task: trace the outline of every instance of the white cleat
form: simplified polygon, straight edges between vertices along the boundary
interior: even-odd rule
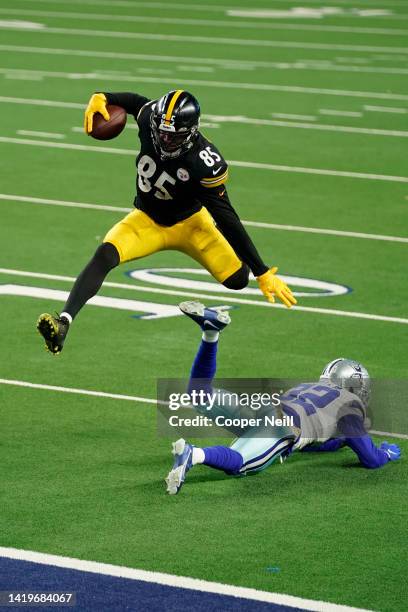
[[[222,331],[231,321],[230,315],[225,310],[225,306],[209,308],[205,307],[202,303],[193,301],[187,301],[179,304],[179,309],[197,323],[203,331],[212,330]]]
[[[167,487],[167,492],[171,495],[177,494],[183,485],[185,480],[185,476],[192,466],[192,456],[193,446],[185,441],[184,439],[179,439],[178,441],[172,444],[172,452],[175,458],[172,470],[169,473],[165,480]]]

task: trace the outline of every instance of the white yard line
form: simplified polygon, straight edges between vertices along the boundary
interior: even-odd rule
[[[284,61],[238,60],[227,58],[199,58],[188,56],[159,55],[121,52],[55,48],[35,46],[5,45],[0,45],[0,50],[20,53],[54,55],[61,55],[65,57],[81,57],[102,58],[120,60],[141,60],[145,62],[151,62],[184,64],[218,66],[223,69],[236,70],[259,68],[276,68],[282,70],[316,70],[321,71],[362,72],[384,74],[408,74],[408,69],[390,66],[383,68],[351,65],[340,65],[327,61],[315,62],[308,60],[298,60],[291,62]]]
[[[362,128],[349,126],[327,125],[310,124],[291,121],[287,122],[270,119],[259,119],[242,116],[216,115],[210,115],[204,114],[202,118],[217,122],[228,122],[253,125],[268,125],[274,127],[285,127],[301,129],[315,129],[325,131],[336,131],[348,133],[364,133],[372,135],[408,137],[408,131],[386,130],[371,128]],[[85,109],[86,104],[36,99],[17,98],[5,96],[0,96],[0,103],[4,103],[21,104],[78,109]],[[295,115],[272,113],[273,116],[293,118],[300,117],[314,119],[314,116]],[[373,110],[387,107],[380,107],[368,106],[363,108]],[[127,129],[137,129],[137,125],[130,123]],[[327,111],[327,113],[335,114],[340,114],[340,111]],[[399,109],[399,111],[408,112],[403,109]],[[78,131],[78,128],[73,128],[74,131]],[[40,132],[35,132],[36,136]]]
[[[319,612],[370,612],[359,608],[313,600],[305,599],[289,595],[258,590],[251,588],[241,587],[175,575],[126,567],[67,557],[12,548],[0,547],[0,557],[19,560],[56,567],[66,568],[103,575],[164,585],[172,587],[217,594],[254,601],[265,602]]]
[[[408,183],[408,177],[357,172],[310,168],[241,161],[235,160],[227,160],[228,164],[231,166],[283,172],[287,172],[340,177],[403,183]],[[37,146],[49,148],[55,148],[88,152],[107,153],[121,155],[127,155],[135,157],[138,151],[129,149],[122,149],[111,147],[83,145],[25,139],[21,139],[8,137],[0,137],[0,142],[20,145]]]
[[[281,224],[243,220],[244,225],[261,228],[276,230],[290,231],[326,235],[364,239],[386,241],[400,243],[408,243],[408,238],[394,236],[330,229]],[[0,200],[11,202],[23,202],[27,203],[84,209],[99,210],[111,212],[121,212],[128,213],[133,209],[123,207],[108,205],[101,205],[88,203],[49,199],[11,194],[0,194]]]
[[[253,162],[227,161],[231,166],[244,167],[248,167],[269,170],[309,174],[314,174],[330,176],[335,176],[349,178],[354,178],[370,180],[375,180],[408,183],[408,177],[400,177],[396,176],[354,172],[344,171],[330,170],[309,168],[257,163]]]
[[[389,432],[375,430],[371,430],[368,432],[374,435],[385,436],[386,436],[403,439],[408,439],[408,435],[406,434],[399,433]]]
[[[31,136],[48,138],[63,139],[65,138],[65,135],[63,134],[51,132],[46,132],[30,130],[17,130],[17,135],[24,136]]]
[[[123,212],[127,213],[131,211],[131,208],[119,207],[107,205],[101,205],[88,203],[48,199],[34,197],[5,194],[0,194],[0,200],[5,200],[47,205],[86,209],[100,210],[112,212]]]
[[[285,113],[271,113],[272,116],[277,119],[287,119],[296,120],[311,121],[315,121],[317,116],[309,115],[287,114]],[[271,122],[274,123],[276,122]]]
[[[375,136],[406,138],[408,137],[408,131],[337,125],[300,122],[292,120],[288,121],[273,119],[259,119],[242,116],[224,115],[203,115],[203,118],[216,122],[228,122],[253,125],[267,125],[273,127],[279,127],[295,129],[304,129],[337,132],[347,134],[365,134]],[[94,74],[63,73],[59,72],[15,70],[12,69],[0,68],[0,74],[4,74],[8,76],[16,74],[24,78],[31,75],[42,76],[54,78],[62,78],[70,80],[75,79],[96,79],[98,75]],[[151,81],[153,77],[146,77],[126,75],[114,75],[110,74],[109,76],[103,75],[99,75],[100,79],[108,79],[112,81],[128,82]],[[360,117],[363,113],[355,113],[343,111],[333,111],[321,109],[319,112],[323,114],[354,116]],[[130,124],[130,127],[137,129],[137,124]],[[276,117],[280,114],[274,114]],[[296,114],[291,116],[295,118]]]
[[[228,294],[216,295],[186,291],[182,291],[137,285],[133,285],[126,283],[117,283],[105,281],[102,286],[106,287],[117,288],[128,290],[176,296],[183,296],[201,298],[217,302],[222,301],[228,303],[244,304],[253,306],[288,310],[284,305],[279,303],[271,304],[264,300],[260,301],[250,299],[230,297]],[[408,324],[408,318],[395,317],[351,311],[344,311],[335,309],[301,306],[293,306],[291,310],[318,314],[322,314],[345,317],[402,324]],[[0,274],[33,278],[39,278],[73,283],[75,278],[71,277],[3,268],[0,268]],[[214,283],[214,293],[217,293],[217,285]]]
[[[247,124],[252,125],[265,125],[273,127],[281,127],[297,129],[305,129],[321,131],[330,131],[348,134],[364,134],[377,136],[398,137],[408,137],[408,131],[383,129],[351,126],[313,123],[294,121],[296,115],[279,115],[283,118],[286,117],[291,121],[285,121],[274,119],[259,119],[242,116],[229,116],[203,115],[203,117],[219,122],[231,122],[243,125]],[[320,109],[319,113],[323,115],[327,115],[353,117],[361,118],[364,114],[360,112],[335,111]],[[279,114],[273,112],[273,117],[278,117]]]
[[[402,243],[408,243],[408,238],[366,233],[359,232],[328,229],[289,225],[276,224],[250,221],[243,221],[244,225],[255,227],[264,227],[269,229],[273,229],[308,233],[348,237],[354,238],[387,241]]]
[[[98,391],[66,387],[34,383],[24,381],[0,378],[0,384],[24,387],[29,388],[75,394],[92,396],[105,398],[122,400],[154,404],[158,404],[156,399],[137,396],[127,395]]]
[[[10,143],[20,145],[40,146],[41,147],[54,148],[81,151],[93,151],[103,153],[110,153],[120,155],[130,155],[135,156],[138,152],[135,150],[114,148],[106,146],[95,146],[75,144],[46,141],[6,137],[0,137],[0,142]]]
[[[408,29],[397,29],[391,28],[340,26],[300,24],[282,23],[275,23],[271,21],[255,19],[244,21],[233,16],[229,20],[211,19],[200,19],[169,17],[112,14],[57,11],[32,10],[28,9],[1,8],[0,14],[5,15],[39,17],[92,21],[125,22],[146,23],[191,26],[209,26],[213,28],[222,28],[268,30],[310,31],[325,32],[332,32],[366,34],[370,35],[375,34],[382,35],[407,36]]]
[[[375,112],[382,113],[387,113],[404,114],[408,113],[408,109],[406,108],[387,107],[381,106],[364,105],[363,107],[365,111]]]
[[[346,171],[340,171],[328,169],[307,168],[301,167],[280,165],[232,160],[227,160],[228,164],[233,167],[240,167],[274,171],[317,175],[332,176],[357,179],[385,181],[389,182],[408,183],[408,177]],[[122,149],[111,147],[83,145],[25,139],[21,139],[8,137],[0,137],[0,142],[20,145],[37,146],[49,148],[54,148],[87,152],[107,153],[121,155],[127,155],[135,157],[138,151],[130,149]]]
[[[33,99],[12,97],[8,96],[0,96],[0,103],[21,104],[25,105],[42,106],[59,108],[63,108],[78,109],[85,110],[87,102],[81,103],[67,102],[55,100]]]
[[[193,10],[201,12],[220,12],[225,13],[230,10],[242,10],[253,11],[255,7],[235,7],[231,5],[226,6],[217,4],[207,5],[201,3],[196,4],[189,2],[182,3],[172,2],[167,2],[131,0],[114,0],[115,6],[126,8],[153,8],[189,11]],[[105,6],[112,7],[112,0],[70,0],[69,5]],[[371,8],[376,6],[384,8],[384,0],[364,0],[364,5]],[[387,0],[386,6],[395,6],[407,8],[406,1]],[[66,0],[42,0],[42,3],[50,3],[54,5],[58,5],[67,6]],[[355,0],[338,0],[335,4],[350,4],[355,7]],[[322,0],[302,0],[302,5],[305,3],[313,3],[322,4]],[[276,2],[282,5],[282,0],[269,0],[269,2]],[[38,4],[38,0],[22,0],[26,2],[33,2]]]
[[[327,95],[351,97],[394,100],[408,101],[408,95],[404,94],[396,94],[377,92],[350,90],[344,90],[317,88],[312,88],[297,86],[287,86],[238,82],[223,82],[217,81],[187,80],[183,80],[184,85],[195,85],[212,87],[223,87],[233,89],[241,89],[271,91],[318,95]],[[86,108],[86,101],[82,104],[74,103],[35,99],[6,96],[0,96],[0,102],[10,102],[15,103],[73,108]],[[174,86],[174,79],[170,80],[165,78],[151,78],[153,79],[139,77],[138,80],[147,82],[162,83],[172,83]],[[100,74],[97,77],[105,80],[108,76]],[[78,73],[70,73],[75,76]]]
[[[279,41],[259,39],[222,37],[159,34],[124,31],[118,31],[75,28],[64,28],[44,26],[32,31],[36,34],[55,34],[73,36],[112,38],[155,41],[165,41],[200,44],[243,46],[253,47],[307,49],[339,51],[351,51],[373,53],[379,52],[393,54],[408,54],[408,47],[332,44],[289,41]],[[27,26],[13,22],[7,23],[3,21],[0,25],[0,29],[15,31],[27,31]]]
[[[359,118],[363,116],[363,113],[359,112],[350,111],[346,111],[330,109],[319,109],[319,113],[323,115],[338,116],[353,117],[357,117]]]
[[[166,402],[152,398],[114,393],[108,392],[84,389],[50,385],[39,383],[34,383],[26,381],[0,378],[0,385],[14,386],[33,389],[64,393],[74,394],[126,401],[131,401],[141,403],[157,405],[158,403],[166,405]],[[374,435],[394,437],[392,438],[408,439],[408,435],[400,433],[374,430],[370,430],[370,433]]]

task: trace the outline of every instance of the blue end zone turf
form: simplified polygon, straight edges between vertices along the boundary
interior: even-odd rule
[[[192,610],[199,612],[237,611],[242,612],[305,612],[299,608],[296,608],[228,596],[134,580],[115,577],[6,558],[0,558],[0,591],[59,592],[76,592],[76,606],[14,606],[6,608],[27,612],[38,610],[42,612],[56,612],[56,610],[71,610],[87,612],[120,612],[125,611],[180,612],[180,610]]]

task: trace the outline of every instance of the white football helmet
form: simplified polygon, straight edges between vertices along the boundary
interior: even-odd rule
[[[320,377],[320,382],[330,382],[355,394],[361,399],[366,408],[369,402],[371,382],[369,374],[366,368],[360,363],[351,359],[341,358],[337,358],[326,365]]]

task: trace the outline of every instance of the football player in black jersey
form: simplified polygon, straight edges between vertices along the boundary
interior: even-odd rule
[[[263,293],[271,303],[276,295],[289,309],[296,301],[291,290],[276,274],[277,267],[269,269],[262,260],[229,200],[225,185],[228,178],[228,166],[217,148],[199,132],[200,106],[193,94],[183,90],[173,90],[156,101],[134,93],[97,93],[92,96],[85,112],[85,130],[88,134],[92,131],[94,114],[99,113],[109,120],[107,105],[118,105],[134,116],[139,128],[140,151],[136,159],[137,171],[135,209],[109,230],[93,257],[77,279],[60,316],[44,314],[38,319],[37,327],[51,353],[57,354],[61,351],[70,324],[83,305],[97,293],[109,271],[121,263],[138,259],[162,250],[173,249],[186,253],[208,270],[216,280],[231,289],[240,290],[248,284],[249,270],[253,272]]]

